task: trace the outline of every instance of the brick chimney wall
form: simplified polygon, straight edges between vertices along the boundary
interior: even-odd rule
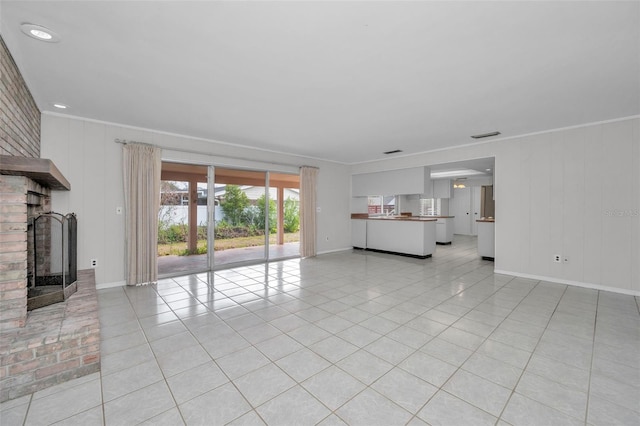
[[[5,155],[39,158],[40,153],[41,114],[19,70],[1,36],[0,37],[0,154]]]
[[[0,175],[0,330],[24,326],[27,315],[26,305],[27,283],[27,193],[36,191],[48,195],[50,190],[40,188],[36,183],[24,177]],[[40,158],[40,112],[19,70],[1,36],[0,38],[0,154],[5,155]]]

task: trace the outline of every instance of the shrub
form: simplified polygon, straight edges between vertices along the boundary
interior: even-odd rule
[[[266,208],[266,199],[265,195],[261,195],[256,202],[259,212],[257,220],[254,224],[257,228],[264,228],[265,220]],[[275,233],[277,229],[277,210],[276,205],[274,200],[269,199],[269,207],[268,211],[269,217],[269,233]]]
[[[293,233],[298,231],[300,222],[299,213],[299,202],[288,197],[284,202],[284,232],[289,233]]]
[[[216,224],[215,231],[215,239],[229,239],[241,237],[255,236],[260,235],[264,235],[264,232],[260,229],[253,226],[234,226],[224,221],[221,221]]]
[[[228,220],[230,224],[237,226],[241,225],[243,220],[243,213],[250,203],[246,194],[236,185],[227,185],[225,191],[224,199],[221,204],[222,209],[226,220]]]

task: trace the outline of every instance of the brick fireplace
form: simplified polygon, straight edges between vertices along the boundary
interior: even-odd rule
[[[32,255],[33,249],[29,244],[29,219],[50,210],[52,192],[71,189],[69,183],[50,160],[40,159],[40,112],[14,60],[0,35],[0,402],[19,397],[71,379],[95,372],[100,370],[100,333],[94,271],[78,271],[76,285],[78,291],[61,302],[28,311],[27,303],[30,271],[35,270],[41,260]]]
[[[44,307],[32,306],[28,309],[28,295],[35,285],[34,273],[40,264],[52,257],[52,252],[36,257],[33,252],[37,239],[33,237],[33,219],[39,215],[50,210],[50,199],[52,190],[68,190],[70,185],[49,160],[6,156],[0,156],[0,278],[0,402],[21,396],[73,378],[99,371],[100,367],[99,324],[94,271],[80,271],[74,285],[77,291],[60,302]],[[50,238],[45,228],[43,238]]]

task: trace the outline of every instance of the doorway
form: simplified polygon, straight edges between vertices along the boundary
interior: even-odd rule
[[[299,175],[291,174],[163,162],[158,232],[158,273],[162,276],[205,271],[225,267],[264,262],[271,260],[299,257]]]
[[[454,234],[465,235],[477,235],[477,224],[476,220],[480,218],[481,194],[481,190],[480,186],[467,186],[466,188],[454,188],[454,196],[450,201],[450,212],[454,217]]]
[[[215,200],[216,204],[214,234],[214,267],[236,264],[262,262],[299,256],[299,175],[216,167],[214,173]]]
[[[161,192],[160,209],[158,215],[158,275],[164,275],[188,272],[198,272],[207,270],[209,265],[208,254],[208,209],[207,166],[163,162],[161,176]]]

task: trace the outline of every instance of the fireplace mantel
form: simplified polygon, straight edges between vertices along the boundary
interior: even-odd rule
[[[55,190],[70,190],[71,186],[68,181],[51,160],[47,159],[0,155],[0,174],[6,175],[23,176],[27,177],[45,187]]]

